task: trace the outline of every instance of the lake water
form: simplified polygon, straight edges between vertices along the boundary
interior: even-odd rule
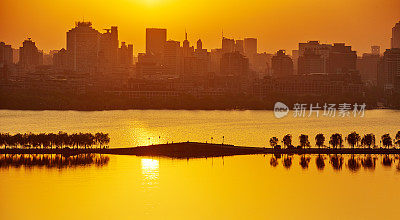
[[[367,166],[365,155],[356,156],[343,155],[343,166],[336,170],[331,162],[333,155],[323,155],[324,167],[317,168],[317,155],[309,155],[309,166],[304,168],[300,164],[300,156],[290,156],[291,166],[284,166],[287,156],[278,159],[276,167],[271,165],[271,155],[256,155],[184,160],[114,155],[108,157],[105,164],[88,164],[57,166],[38,165],[20,166],[13,165],[0,167],[0,219],[161,219],[247,219],[251,218],[274,219],[297,219],[301,217],[311,219],[383,219],[398,218],[397,208],[400,201],[400,173],[397,168],[399,161],[398,157],[390,156],[391,165],[384,163],[384,156],[372,155],[373,166]],[[282,138],[287,133],[292,133],[296,146],[299,134],[309,134],[312,146],[315,134],[322,132],[328,137],[335,131],[346,135],[354,130],[361,134],[374,133],[378,137],[389,132],[393,137],[400,128],[400,112],[389,110],[367,110],[364,117],[331,118],[327,117],[294,118],[290,115],[282,119],[276,119],[271,111],[125,111],[78,112],[72,111],[4,111],[0,112],[0,132],[59,132],[105,132],[110,134],[110,147],[128,147],[166,142],[191,141],[223,142],[236,145],[266,147],[271,136]],[[6,156],[0,156],[0,162]]]

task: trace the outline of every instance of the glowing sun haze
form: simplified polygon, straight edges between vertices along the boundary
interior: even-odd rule
[[[74,26],[74,22],[83,19],[93,22],[93,26],[100,31],[115,25],[119,27],[119,40],[134,44],[135,53],[145,51],[145,27],[152,27],[168,28],[168,39],[183,40],[186,27],[192,46],[200,37],[205,47],[209,49],[221,46],[221,34],[222,28],[225,36],[234,38],[255,37],[259,39],[259,51],[266,51],[271,53],[279,49],[291,50],[297,48],[298,43],[310,40],[319,40],[323,42],[344,42],[352,46],[360,53],[369,51],[370,45],[379,45],[384,49],[390,46],[391,29],[400,19],[400,0],[265,0],[249,0],[245,1],[233,0],[116,0],[112,1],[100,0],[17,0],[0,0],[0,40],[10,44],[15,48],[19,47],[25,38],[30,37],[36,42],[38,47],[46,51],[63,48],[66,44],[66,32]]]

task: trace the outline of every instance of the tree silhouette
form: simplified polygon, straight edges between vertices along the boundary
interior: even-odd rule
[[[364,135],[364,136],[361,140],[361,145],[365,147],[366,145],[368,148],[372,148],[370,147],[373,146],[375,147],[375,135],[371,133],[369,134]]]
[[[274,137],[270,138],[270,142],[269,140],[271,147],[273,147],[274,149],[275,145],[276,147],[279,141],[277,137]]]
[[[299,136],[300,146],[303,147],[301,148],[310,147],[310,143],[308,137],[308,135],[302,134]]]
[[[349,134],[346,139],[348,143],[349,143],[352,148],[354,148],[359,143],[361,139],[359,134],[355,132],[353,132]]]
[[[400,132],[399,130],[396,134],[395,139],[395,143],[399,148],[400,146]]]
[[[391,147],[393,145],[392,140],[392,139],[389,134],[383,134],[381,138],[383,146],[385,146],[387,148]]]
[[[285,145],[287,149],[288,148],[292,145],[292,136],[289,134],[288,134],[284,136],[283,139],[284,147]]]
[[[339,146],[340,148],[343,144],[343,139],[341,134],[335,133],[336,134],[332,134],[331,138],[330,136],[330,142],[329,140],[330,146],[331,144],[333,148],[337,148]]]
[[[320,134],[317,134],[315,138],[316,144],[318,147],[318,148],[322,148],[320,147],[324,146],[325,138],[323,134],[322,133],[318,133]]]

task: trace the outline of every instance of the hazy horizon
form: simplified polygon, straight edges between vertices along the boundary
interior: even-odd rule
[[[202,39],[204,48],[211,49],[221,47],[221,35],[222,29],[225,37],[240,39],[247,37],[254,37],[258,39],[258,52],[274,53],[279,49],[286,49],[290,54],[292,49],[297,49],[299,42],[306,42],[310,40],[318,40],[322,43],[328,43],[341,42],[351,46],[360,55],[365,52],[370,52],[370,45],[380,45],[382,52],[390,46],[391,29],[400,19],[400,1],[392,0],[376,1],[370,0],[338,1],[328,0],[321,3],[316,0],[304,0],[300,2],[293,0],[270,0],[266,1],[252,0],[244,4],[239,1],[213,1],[207,0],[200,2],[177,0],[118,0],[113,2],[88,0],[89,1],[63,0],[54,3],[48,0],[40,1],[19,1],[3,0],[0,4],[1,24],[0,39],[18,49],[26,38],[31,37],[38,47],[46,52],[66,47],[66,32],[74,27],[74,22],[80,20],[91,21],[94,28],[100,31],[111,26],[118,26],[119,32],[119,40],[134,45],[134,53],[145,52],[145,28],[155,27],[167,29],[167,39],[183,41],[186,28],[190,42],[193,46],[198,39]]]

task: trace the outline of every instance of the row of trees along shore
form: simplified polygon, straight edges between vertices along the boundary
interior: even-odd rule
[[[380,146],[376,145],[375,135],[371,133],[362,136],[356,132],[352,132],[343,138],[342,134],[336,133],[331,135],[329,140],[328,145],[325,145],[325,138],[324,134],[320,133],[315,136],[315,145],[319,148],[340,148],[344,147],[344,143],[347,142],[351,148],[359,147],[366,148],[374,148],[383,147],[387,148],[394,147],[400,147],[400,131],[398,131],[393,140],[390,134],[385,134],[381,136],[380,142]],[[296,147],[292,145],[292,135],[288,134],[283,137],[281,141],[284,147],[290,149],[298,148],[299,149],[308,147],[312,147],[311,146],[308,135],[302,134],[299,137],[299,143],[301,144]],[[272,137],[269,142],[272,147],[276,149],[280,149],[279,140],[277,137]]]
[[[12,135],[8,133],[0,133],[0,147],[8,148],[67,148],[90,148],[97,147],[101,148],[109,143],[110,139],[107,133],[101,133],[101,132],[93,134],[89,133],[78,133],[68,134],[61,131],[57,133],[41,133],[37,134],[31,133],[25,133],[23,134],[19,133]]]

